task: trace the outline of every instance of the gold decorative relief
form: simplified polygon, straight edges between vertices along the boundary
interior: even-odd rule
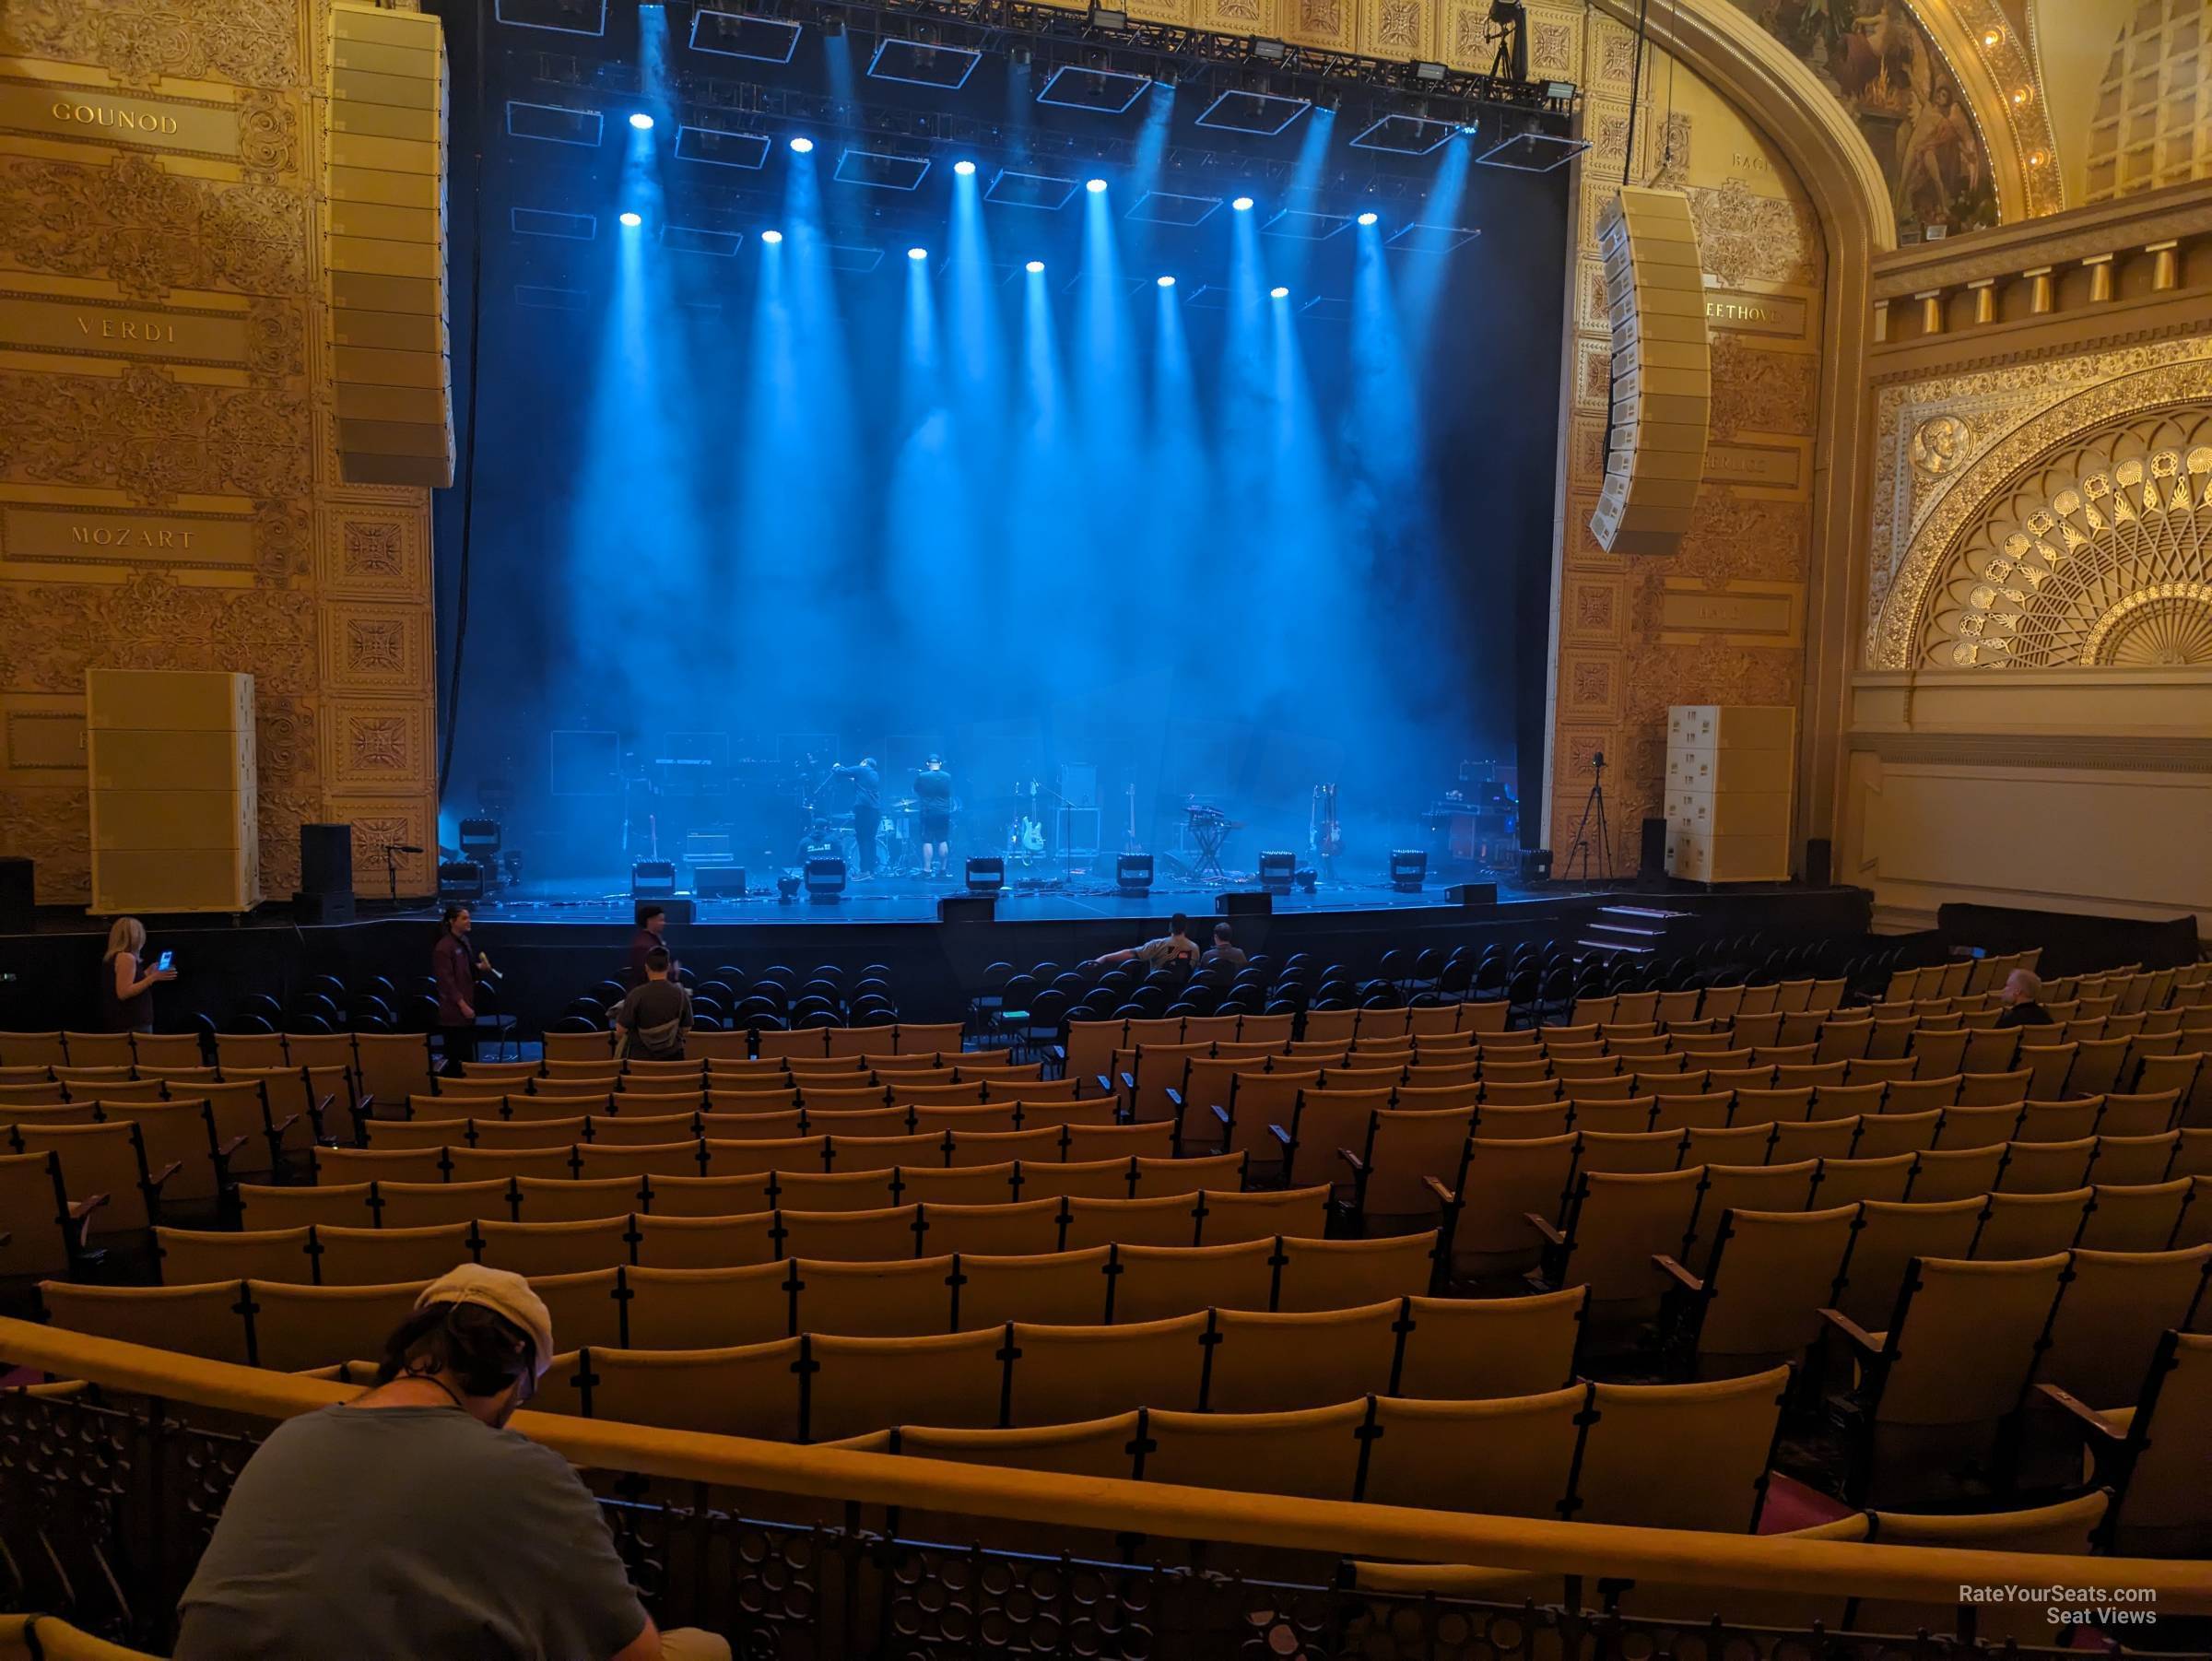
[[[313,692],[315,654],[313,597],[301,590],[271,587],[227,588],[187,586],[167,572],[147,571],[114,584],[30,583],[15,586],[0,614],[0,655],[9,690],[82,692],[86,669],[96,666],[155,669],[216,669],[255,674],[257,695]]]
[[[354,880],[358,893],[385,893],[388,868],[395,874],[400,894],[429,892],[436,887],[433,855],[436,845],[435,807],[427,796],[332,797],[325,806],[330,819],[352,825]],[[406,845],[424,849],[422,854],[399,854],[396,850]]]
[[[1712,389],[1710,420],[1716,434],[1741,431],[1808,433],[1813,430],[1818,377],[1818,359],[1804,353],[1764,349],[1743,343],[1739,337],[1715,329],[1710,336]]]
[[[1569,636],[1604,641],[1617,641],[1621,633],[1622,585],[1620,579],[1577,574],[1566,583],[1567,597],[1562,616],[1562,631]]]
[[[423,787],[431,776],[427,701],[369,700],[324,698],[323,713],[327,778],[334,790],[401,790]]]
[[[119,489],[139,502],[161,503],[185,493],[279,497],[301,494],[307,488],[307,403],[298,394],[187,383],[157,365],[131,364],[115,376],[62,375],[0,371],[0,479],[38,484],[66,484]]]
[[[316,709],[312,701],[293,694],[264,692],[257,680],[255,708],[257,773],[264,792],[282,784],[313,784],[320,773],[317,748]]]
[[[1953,415],[1941,415],[1930,418],[1914,429],[1911,442],[1911,460],[1918,470],[1932,477],[1948,473],[1963,460],[1972,440],[1972,432],[1965,421]]]
[[[1688,192],[1705,269],[1726,284],[1759,282],[1809,286],[1819,283],[1823,247],[1818,223],[1809,207],[1799,202],[1756,194],[1739,180],[1731,179],[1717,187],[1692,186]]]
[[[1927,593],[1920,660],[1941,667],[2052,667],[2125,662],[2187,662],[2212,593],[2212,407],[2197,404],[2154,415],[2129,418],[2040,455],[2026,476],[1985,503]]]
[[[82,902],[90,893],[88,795],[85,787],[29,787],[17,785],[0,793],[0,844],[12,855],[29,857],[34,862],[35,897],[41,903]]]
[[[303,82],[302,9],[296,0],[12,0],[0,13],[0,52],[96,66],[129,86],[150,86],[163,77],[225,80],[251,88],[297,88]]]
[[[299,825],[359,815],[421,846],[435,839],[429,491],[418,488],[339,486],[333,347],[309,308],[331,300],[309,173],[324,110],[315,78],[333,0],[0,0],[0,116],[27,153],[0,156],[0,336],[15,359],[0,372],[0,705],[11,763],[0,799],[0,845],[36,858],[41,901],[83,902],[88,896],[88,801],[75,734],[88,666],[225,670],[254,674],[260,869],[273,897],[296,884]],[[434,889],[434,861],[410,856],[400,872],[404,894]],[[363,887],[382,890],[382,859],[363,859]]]
[[[1866,666],[1875,668],[1904,668],[1921,661],[1925,607],[1932,588],[1971,526],[1986,518],[1994,501],[2072,442],[2131,416],[2201,404],[2212,362],[2212,338],[2195,337],[2011,365],[1886,389],[1877,405],[1877,469],[1869,550]],[[1909,460],[1910,433],[1932,416],[1955,410],[1971,428],[1966,459],[1939,477],[1925,476]]]
[[[74,277],[108,278],[129,297],[159,298],[179,288],[292,296],[307,288],[307,217],[305,194],[266,183],[226,183],[174,173],[158,158],[121,153],[103,164],[16,158],[0,159],[0,259],[18,268]]]
[[[352,601],[336,601],[324,604],[320,637],[324,655],[324,684],[333,689],[413,692],[428,684],[429,614],[426,608],[369,606]]]

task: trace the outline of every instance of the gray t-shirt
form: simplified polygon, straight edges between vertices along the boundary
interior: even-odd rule
[[[177,1661],[607,1661],[640,1635],[646,1619],[594,1498],[562,1456],[511,1431],[492,1430],[457,1408],[433,1407],[357,1409],[334,1406],[288,1420],[271,1434],[242,1470],[182,1599]]]
[[[1134,949],[1135,958],[1150,966],[1159,967],[1178,960],[1194,960],[1198,955],[1196,945],[1186,937],[1171,935],[1149,939]]]

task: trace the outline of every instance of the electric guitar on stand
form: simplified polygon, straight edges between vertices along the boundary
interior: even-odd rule
[[[1310,846],[1316,858],[1321,876],[1326,880],[1335,881],[1335,861],[1343,849],[1343,836],[1336,810],[1336,786],[1334,783],[1314,785],[1310,818]]]
[[[1144,850],[1138,839],[1136,828],[1135,793],[1134,782],[1124,786],[1127,812],[1127,817],[1124,852],[1130,854],[1141,854]]]
[[[1041,821],[1037,816],[1037,799],[1040,783],[1034,779],[1028,784],[1028,807],[1009,829],[1009,850],[1018,854],[1033,858],[1045,853],[1046,841]],[[1023,793],[1018,779],[1014,791],[1018,798]]]

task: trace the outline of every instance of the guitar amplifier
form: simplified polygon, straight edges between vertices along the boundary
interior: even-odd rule
[[[1057,811],[1057,851],[1062,857],[1095,856],[1100,851],[1100,814],[1097,807],[1062,807]]]

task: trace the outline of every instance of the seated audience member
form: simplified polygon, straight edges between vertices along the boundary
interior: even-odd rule
[[[1200,950],[1189,936],[1187,915],[1178,913],[1171,917],[1169,935],[1149,939],[1138,946],[1108,953],[1091,960],[1100,966],[1135,959],[1155,969],[1175,962],[1186,966],[1197,961]]]
[[[265,1661],[276,1657],[343,1656],[347,1661],[418,1661],[438,1656],[586,1661],[730,1661],[724,1639],[692,1628],[659,1632],[637,1597],[594,1497],[560,1455],[503,1427],[533,1393],[555,1352],[548,1312],[523,1278],[465,1263],[424,1290],[412,1314],[389,1337],[375,1386],[354,1399],[279,1424],[241,1472],[182,1603],[178,1661]]]
[[[647,1059],[682,1060],[685,1036],[691,1024],[692,1009],[690,992],[671,978],[673,961],[666,948],[654,948],[644,956],[646,982],[629,991],[612,1013],[611,1020],[619,1052]]]
[[[2040,978],[2030,970],[2017,969],[2010,972],[1998,995],[1998,1000],[2005,1007],[1996,1023],[1999,1029],[2056,1025],[2056,1020],[2039,1001],[2041,986]]]
[[[1241,971],[1248,962],[1248,955],[1233,942],[1231,926],[1226,920],[1216,924],[1212,932],[1212,945],[1201,960],[1202,968],[1222,963],[1233,971]]]

